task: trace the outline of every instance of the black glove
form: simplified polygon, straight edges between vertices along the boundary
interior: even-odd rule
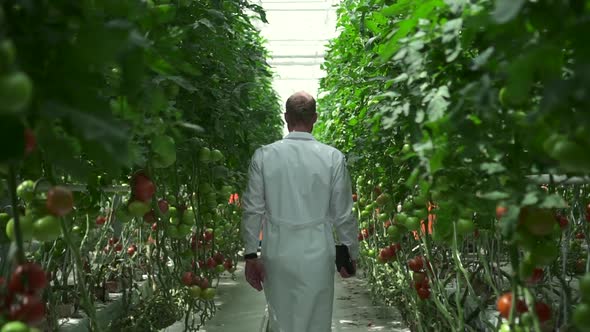
[[[356,272],[352,262],[348,247],[345,245],[336,245],[336,262],[337,271],[340,271],[343,266],[349,275],[355,275]]]

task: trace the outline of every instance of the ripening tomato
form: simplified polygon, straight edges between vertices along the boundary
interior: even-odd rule
[[[357,194],[353,194],[352,196],[353,202],[357,202],[358,198],[358,195]]]
[[[505,215],[507,211],[507,207],[501,206],[497,206],[496,209],[496,219],[499,220]]]
[[[56,186],[51,188],[47,194],[47,198],[46,205],[48,211],[54,215],[59,217],[64,216],[71,212],[73,208],[73,196],[71,191],[65,187],[61,186]]]

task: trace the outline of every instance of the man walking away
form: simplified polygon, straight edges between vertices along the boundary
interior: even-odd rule
[[[316,141],[311,133],[317,119],[316,102],[312,96],[302,91],[293,95],[287,100],[285,118],[290,132],[284,139],[258,149],[251,160],[248,187],[244,195],[243,205],[242,235],[245,242],[246,277],[251,286],[260,291],[264,288],[269,312],[269,332],[330,332],[334,295],[335,251],[334,229],[341,243],[347,246],[355,266],[359,251],[357,221],[352,212],[352,187],[344,155],[336,149]],[[261,258],[256,257],[261,226],[263,231]],[[339,274],[345,278],[350,277],[343,267]]]

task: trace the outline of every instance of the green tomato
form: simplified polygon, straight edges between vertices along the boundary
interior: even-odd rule
[[[405,224],[408,218],[407,214],[403,213],[405,212],[400,212],[402,213],[398,213],[395,217],[395,219],[398,223],[402,224]]]
[[[475,229],[475,225],[473,221],[469,219],[460,218],[456,223],[456,229],[458,234],[460,235],[464,235],[468,234],[473,233]]]
[[[131,215],[131,216],[138,217],[142,217],[151,210],[151,209],[150,205],[144,202],[138,201],[134,201],[128,204],[128,210]]]
[[[200,151],[199,152],[199,160],[203,163],[209,163],[211,160],[211,153],[210,149],[206,147],[202,147]]]
[[[179,225],[180,225],[180,218],[176,217],[172,217],[169,219],[169,223],[176,226]]]
[[[217,149],[213,149],[215,150],[211,151],[211,161],[213,162],[217,162],[223,160],[224,156],[223,156],[222,152]]]
[[[167,225],[166,228],[166,235],[172,238],[177,238],[179,234],[178,229],[176,226],[172,225]]]
[[[201,295],[201,288],[198,286],[194,285],[189,288],[189,292],[192,297],[195,298],[199,298]]]
[[[33,235],[37,240],[45,242],[53,241],[57,239],[61,235],[61,231],[60,220],[56,217],[52,215],[48,215],[38,220],[33,224]]]
[[[387,233],[389,237],[392,241],[396,242],[400,240],[403,234],[403,230],[400,226],[396,225],[392,225],[387,229]]]
[[[420,221],[418,218],[414,217],[408,217],[405,223],[404,223],[407,229],[411,231],[416,231],[420,229]]]
[[[223,265],[217,265],[216,268],[216,272],[218,273],[222,273],[226,270],[225,269]]]
[[[420,219],[420,220],[424,220],[427,218],[428,214],[427,210],[424,208],[420,209],[418,209],[414,210],[412,214],[416,217]]]
[[[178,232],[180,236],[184,236],[189,235],[192,231],[192,227],[188,225],[182,224],[178,226]]]
[[[173,218],[178,216],[178,212],[176,208],[177,207],[171,206],[170,205],[168,212],[169,216]]]
[[[581,295],[583,301],[590,304],[590,273],[587,273],[580,279],[579,283],[579,287]]]
[[[33,219],[31,215],[20,216],[19,220],[21,232],[24,241],[28,241],[32,240],[33,236]],[[8,238],[12,241],[16,241],[14,225],[14,220],[12,217],[8,222],[6,226],[6,234]]]
[[[130,222],[133,218],[125,209],[121,208],[120,208],[116,210],[115,215],[118,221],[122,223],[126,223]]]
[[[7,323],[1,328],[0,332],[29,332],[30,330],[28,326],[26,324],[19,321],[13,321],[8,323]]]
[[[378,216],[379,221],[385,222],[385,221],[389,220],[389,215],[386,213],[383,213],[379,214],[379,218]]]
[[[376,255],[376,251],[373,249],[369,249],[367,252],[367,256],[369,257],[373,257],[373,259]]]
[[[17,188],[17,196],[27,203],[29,203],[34,200],[35,195],[34,190],[35,186],[35,182],[31,180],[26,180],[19,184]]]
[[[15,72],[4,76],[0,76],[0,113],[14,113],[23,111],[31,102],[33,91],[33,84],[29,77],[25,73],[19,72]]]
[[[216,294],[216,290],[213,288],[208,288],[203,290],[202,289],[201,297],[202,299],[207,300],[213,300]]]
[[[5,39],[0,42],[0,74],[7,72],[14,63],[16,56],[16,49],[12,41],[8,39]]]
[[[584,332],[590,331],[590,304],[586,303],[579,303],[575,309],[573,315],[573,321],[577,328]]]

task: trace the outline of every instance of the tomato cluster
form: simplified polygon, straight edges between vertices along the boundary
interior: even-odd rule
[[[409,269],[413,272],[413,283],[419,297],[423,300],[429,298],[431,293],[430,288],[429,280],[425,271],[424,270],[426,266],[430,266],[426,259],[421,256],[417,256],[408,260],[408,265]]]
[[[500,314],[503,318],[508,319],[512,310],[513,301],[517,302],[516,303],[515,314],[520,315],[525,313],[529,311],[528,307],[524,300],[520,299],[513,299],[513,294],[509,292],[505,293],[499,297],[496,303],[496,307]],[[551,317],[551,307],[542,301],[536,301],[534,305],[534,310],[536,315],[541,323],[548,321]]]
[[[7,285],[1,282],[0,286],[7,286],[3,291],[1,295],[2,299],[0,309],[3,315],[12,321],[18,321],[30,324],[34,324],[40,322],[45,316],[46,308],[42,298],[42,293],[48,284],[48,276],[41,266],[32,262],[27,262],[17,266],[13,272]]]
[[[395,260],[397,258],[397,254],[401,249],[401,244],[397,243],[395,243],[383,248],[379,250],[378,260],[380,263],[384,263]]]

